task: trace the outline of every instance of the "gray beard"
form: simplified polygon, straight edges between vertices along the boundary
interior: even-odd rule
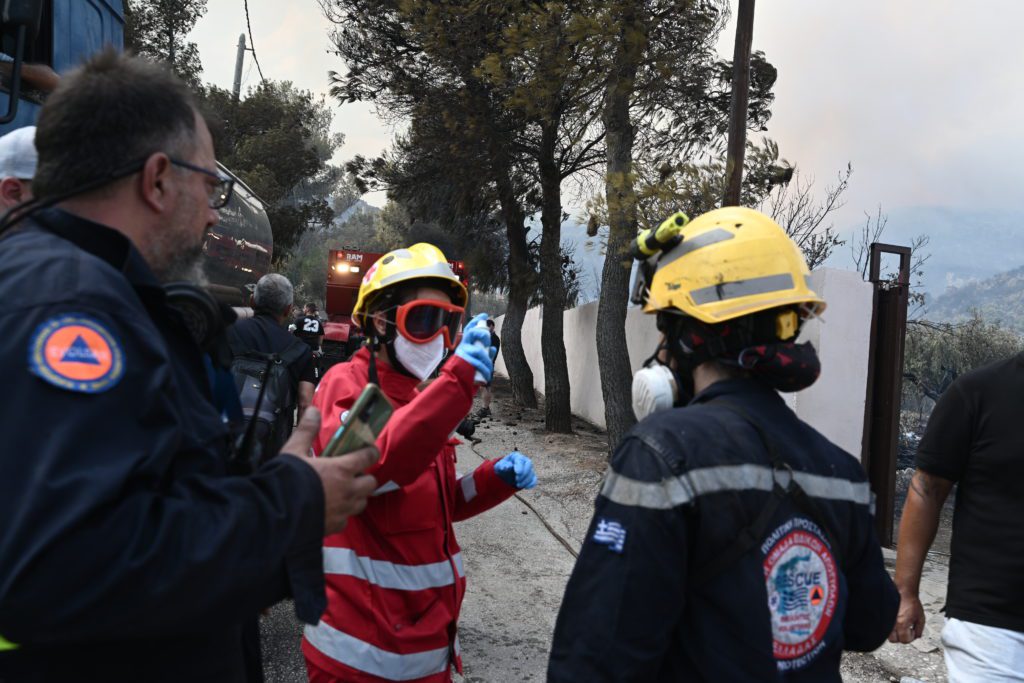
[[[205,286],[208,282],[202,263],[202,243],[194,248],[166,255],[159,267],[154,269],[155,274],[161,283],[186,282],[200,286]]]

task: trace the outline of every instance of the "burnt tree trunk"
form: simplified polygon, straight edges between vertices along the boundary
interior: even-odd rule
[[[637,232],[637,205],[632,166],[634,131],[630,116],[630,103],[637,71],[646,46],[645,27],[637,7],[629,5],[619,18],[619,38],[606,90],[604,121],[606,133],[607,163],[605,192],[608,209],[609,234],[603,271],[597,321],[596,340],[609,449],[613,450],[624,435],[636,423],[630,400],[632,377],[625,332],[629,280],[632,263],[629,247]]]
[[[542,196],[542,234],[540,250],[541,289],[543,298],[541,343],[545,377],[545,425],[548,432],[571,433],[570,389],[563,332],[563,316],[566,300],[566,289],[563,274],[560,244],[562,213],[560,189],[561,175],[555,159],[557,128],[557,116],[542,126],[540,151],[538,163]]]

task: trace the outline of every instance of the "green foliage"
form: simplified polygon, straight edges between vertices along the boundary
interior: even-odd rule
[[[279,269],[293,284],[296,290],[296,300],[315,300],[322,304],[325,300],[329,250],[350,248],[372,252],[381,252],[387,250],[376,236],[379,216],[377,210],[363,210],[355,213],[343,225],[330,225],[320,230],[307,230],[299,236],[287,259]]]
[[[167,63],[175,73],[196,90],[201,87],[200,77],[202,70],[197,44],[186,39],[198,20],[207,11],[207,0],[125,0],[125,47],[139,55]]]
[[[323,230],[330,225],[339,207],[343,210],[358,200],[359,193],[347,180],[342,170],[328,163],[344,141],[344,136],[330,132],[332,113],[324,98],[316,98],[311,92],[296,89],[291,82],[268,81],[250,89],[245,98],[236,102],[229,91],[209,85],[201,93],[203,103],[215,123],[215,144],[218,158],[268,203],[268,212],[275,239],[275,260],[281,263],[309,228]],[[329,195],[335,198],[334,205],[328,202]]]
[[[905,345],[904,377],[901,421],[904,431],[921,429],[932,405],[958,376],[991,363],[1008,358],[1024,350],[1024,340],[1018,331],[1010,329],[997,319],[987,319],[974,309],[966,320],[956,324],[913,321],[908,326]]]

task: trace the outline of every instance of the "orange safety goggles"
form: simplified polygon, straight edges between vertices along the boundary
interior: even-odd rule
[[[461,333],[464,314],[464,308],[445,302],[421,299],[408,302],[397,307],[395,322],[398,331],[409,340],[418,343],[428,343],[440,335],[444,335],[445,345],[448,350],[454,350],[461,339]]]

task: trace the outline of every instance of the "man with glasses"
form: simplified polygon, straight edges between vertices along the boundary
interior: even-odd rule
[[[206,234],[230,196],[231,184],[218,173],[211,136],[186,85],[156,64],[107,51],[64,78],[41,111],[35,138],[40,160],[33,184],[36,200],[0,239],[0,367],[9,399],[0,413],[0,524],[0,681],[235,681],[260,679],[259,667],[246,671],[242,629],[261,610],[291,595],[300,620],[316,624],[325,606],[320,539],[341,529],[350,515],[360,512],[377,482],[361,473],[375,458],[369,449],[322,462],[305,457],[320,423],[316,411],[308,412],[278,456],[250,474],[231,476],[232,441],[212,399],[196,330],[169,302],[167,284],[193,273]]]
[[[487,329],[475,327],[487,314],[476,317],[461,333],[468,294],[439,248],[423,243],[387,253],[365,273],[352,316],[370,341],[347,362],[328,369],[314,397],[314,405],[324,413],[324,422],[313,449],[319,454],[369,381],[380,386],[396,409],[376,442],[382,457],[371,471],[381,485],[361,516],[352,519],[344,531],[324,539],[324,563],[329,595],[328,608],[318,625],[306,627],[303,648],[311,681],[410,681],[444,683],[451,680],[451,666],[461,669],[456,629],[466,578],[452,523],[483,512],[537,482],[530,459],[518,452],[487,462],[460,477],[456,476],[454,431],[470,410],[476,387],[490,380],[493,369]],[[448,351],[455,354],[422,392],[417,387],[435,372]]]

